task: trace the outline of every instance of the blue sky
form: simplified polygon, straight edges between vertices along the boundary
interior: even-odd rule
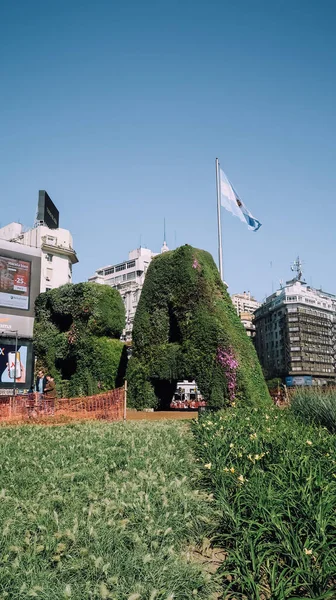
[[[224,274],[231,293],[249,289],[259,300],[278,286],[279,279],[290,278],[290,264],[298,254],[303,258],[307,282],[336,294],[335,235],[336,44],[335,37],[336,4],[332,1],[277,0],[192,2],[187,0],[129,2],[73,0],[48,3],[19,1],[2,5],[0,28],[1,64],[0,192],[2,225],[17,219],[28,226],[33,223],[39,189],[46,189],[60,211],[61,226],[70,229],[80,261],[74,270],[74,281],[86,280],[99,266],[123,260],[140,242],[158,252],[163,240],[163,217],[166,221],[168,246],[187,243],[209,250],[217,260],[215,156],[249,209],[264,224],[257,233],[249,232],[240,221],[223,211]]]

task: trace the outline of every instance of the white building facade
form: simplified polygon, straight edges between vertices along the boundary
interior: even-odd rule
[[[17,223],[12,223],[0,229],[0,239],[17,243],[34,248],[40,249],[41,253],[41,269],[40,292],[44,292],[68,283],[72,283],[72,266],[78,262],[77,254],[73,248],[73,240],[69,231],[61,228],[51,229],[43,224],[38,224],[31,229],[25,230],[21,224]]]
[[[255,337],[255,326],[253,320],[254,311],[262,305],[249,293],[244,291],[243,293],[238,293],[231,296],[232,301],[236,309],[237,313],[240,318],[249,337]]]
[[[336,303],[336,296],[314,288],[297,279],[293,279],[280,289],[270,296],[266,300],[255,313],[256,337],[256,347],[259,358],[267,377],[285,377],[288,385],[321,384],[335,382],[335,369],[336,353],[335,349]]]
[[[106,266],[98,269],[94,275],[88,281],[109,285],[114,288],[118,289],[124,302],[126,315],[126,322],[125,329],[122,336],[124,340],[131,341],[132,337],[133,323],[136,310],[148,267],[151,261],[157,254],[153,252],[149,249],[141,247],[130,252],[127,260],[121,263]],[[161,253],[165,252],[169,250],[165,242],[161,249]]]

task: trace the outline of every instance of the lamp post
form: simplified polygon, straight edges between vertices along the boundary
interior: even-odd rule
[[[3,335],[15,334],[15,351],[14,368],[14,372],[13,391],[13,396],[17,395],[16,394],[16,376],[17,362],[17,358],[18,338],[18,330],[11,330],[9,331],[1,331],[0,333]],[[10,371],[10,367],[9,365],[9,369]]]

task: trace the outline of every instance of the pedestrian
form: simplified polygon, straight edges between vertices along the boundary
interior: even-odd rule
[[[35,388],[37,400],[38,405],[41,406],[42,402],[43,394],[47,384],[47,379],[42,369],[41,368],[38,372],[35,384]]]
[[[57,397],[57,393],[56,386],[54,379],[51,375],[47,375],[46,378],[47,382],[46,386],[44,390],[44,396],[46,401],[46,405],[50,407],[49,408],[47,412],[51,412],[51,414],[54,414],[54,411],[55,401]]]

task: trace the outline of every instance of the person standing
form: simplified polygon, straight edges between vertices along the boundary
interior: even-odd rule
[[[35,384],[35,388],[37,396],[37,401],[39,405],[41,405],[44,392],[45,388],[47,384],[47,379],[42,369],[39,369]]]
[[[57,393],[56,386],[54,379],[51,375],[47,375],[46,378],[47,382],[46,386],[44,390],[44,397],[46,401],[47,412],[54,414],[55,401],[57,397]]]

